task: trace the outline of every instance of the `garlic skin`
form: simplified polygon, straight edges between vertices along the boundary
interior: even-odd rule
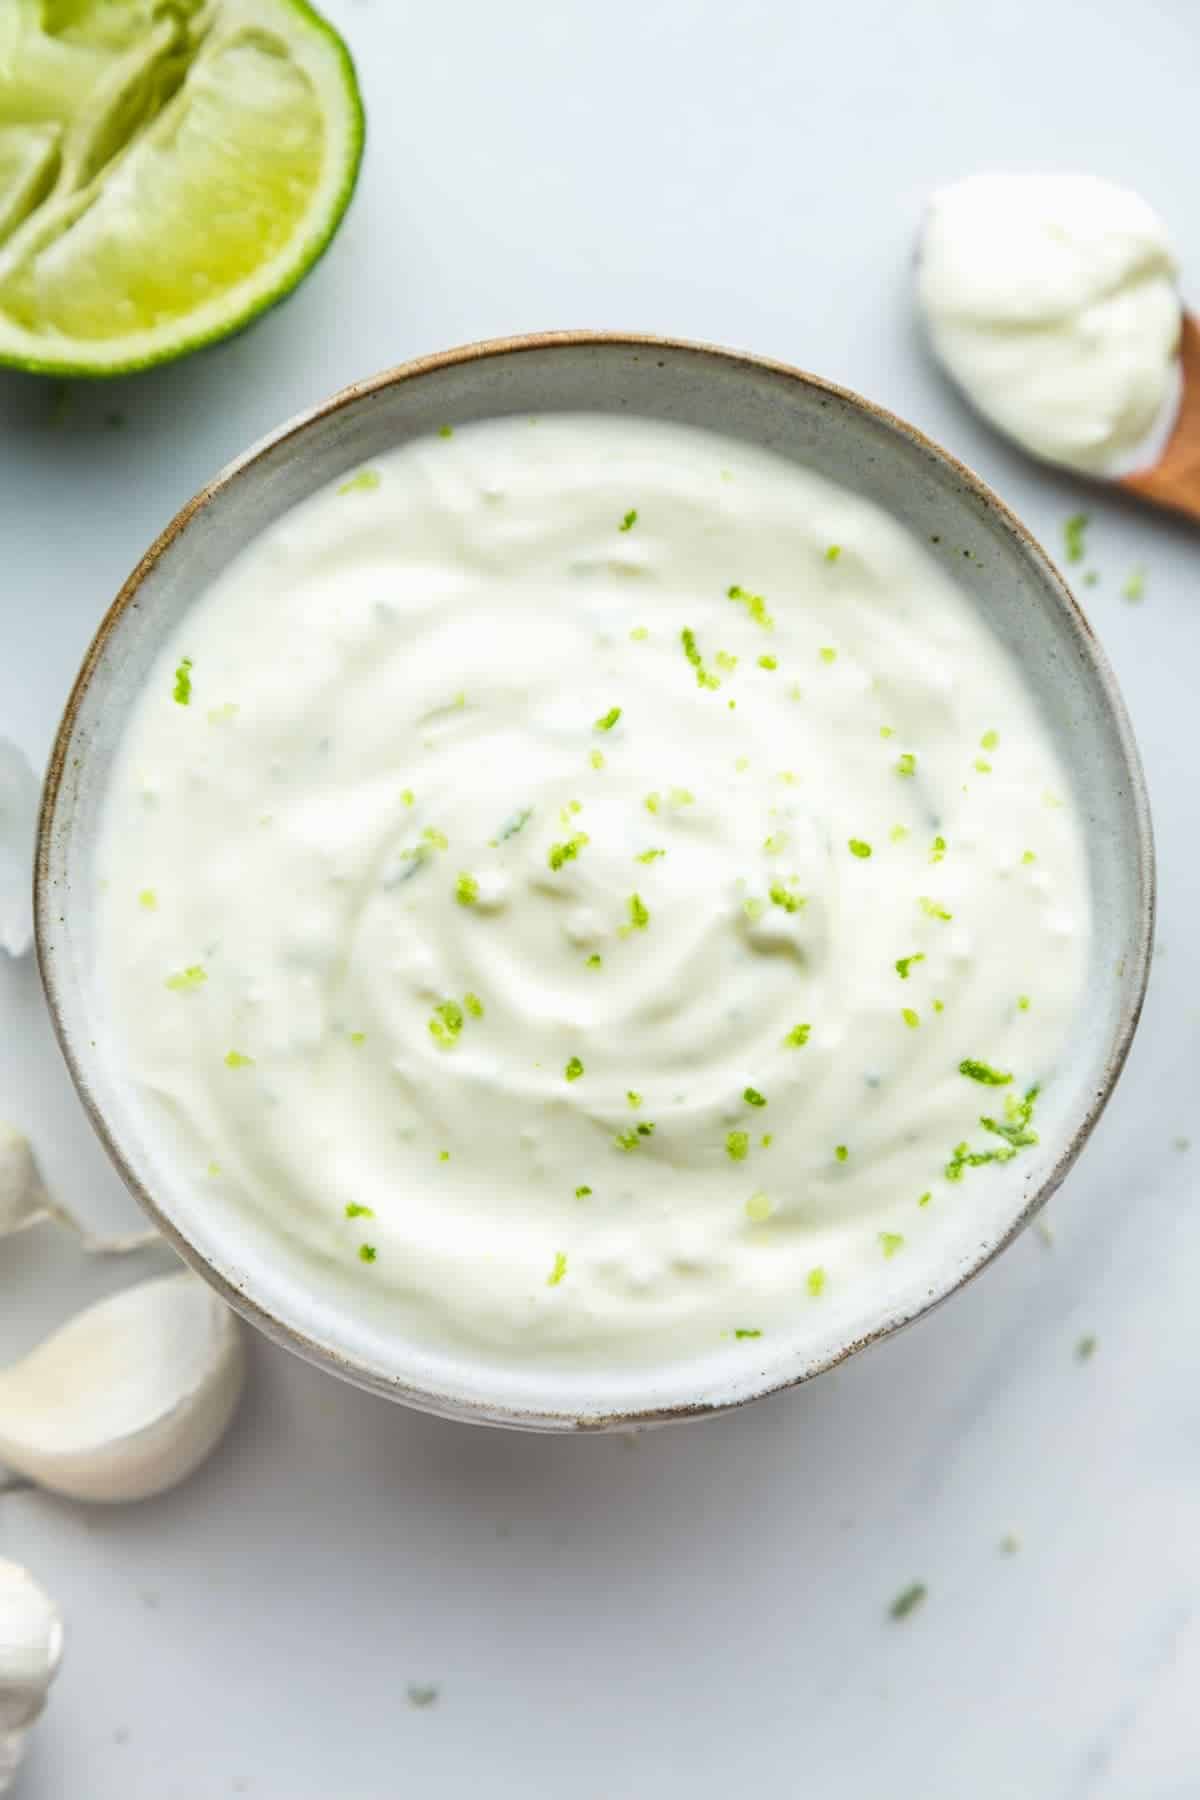
[[[82,1311],[16,1364],[0,1372],[0,1462],[45,1488],[78,1500],[111,1503],[143,1499],[174,1486],[194,1470],[216,1446],[233,1417],[243,1384],[245,1359],[242,1332],[233,1314],[196,1275],[185,1272],[142,1282]]]
[[[142,1249],[162,1241],[159,1233],[152,1228],[113,1238],[98,1238],[88,1232],[71,1213],[51,1197],[44,1184],[29,1140],[12,1125],[0,1120],[0,1239],[48,1220],[53,1220],[74,1232],[86,1252],[101,1255],[121,1255]]]
[[[63,1641],[63,1623],[58,1608],[23,1567],[0,1558],[0,1796],[8,1792],[24,1752],[26,1733],[43,1709],[49,1687],[60,1663]]]
[[[7,738],[0,738],[0,949],[15,959],[27,953],[33,941],[32,877],[35,834],[41,787],[25,754]]]

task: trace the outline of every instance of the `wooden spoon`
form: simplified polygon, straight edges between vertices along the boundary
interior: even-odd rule
[[[1121,478],[1117,485],[1159,505],[1185,514],[1200,521],[1200,319],[1184,313],[1180,347],[1181,397],[1178,415],[1170,437],[1158,460],[1151,468]]]

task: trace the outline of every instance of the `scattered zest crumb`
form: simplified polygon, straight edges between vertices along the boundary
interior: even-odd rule
[[[1097,1347],[1097,1337],[1092,1334],[1086,1334],[1077,1341],[1075,1348],[1076,1359],[1081,1362],[1089,1360],[1093,1355]]]
[[[889,1615],[892,1620],[901,1621],[913,1614],[927,1599],[927,1586],[921,1582],[914,1582],[900,1593],[892,1602],[889,1609]]]

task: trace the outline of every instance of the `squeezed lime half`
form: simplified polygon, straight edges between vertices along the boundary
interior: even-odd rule
[[[335,30],[303,0],[0,0],[0,363],[61,376],[105,376],[164,362],[234,332],[286,295],[315,264],[337,229],[355,187],[364,137],[363,110],[352,59]]]

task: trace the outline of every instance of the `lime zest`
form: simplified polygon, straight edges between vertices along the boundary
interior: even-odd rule
[[[753,594],[738,584],[733,584],[727,590],[727,597],[745,608],[750,619],[765,630],[772,630],[775,622],[767,609],[764,595]]]
[[[565,1079],[569,1082],[574,1082],[584,1075],[584,1066],[581,1060],[577,1055],[573,1055],[566,1064],[564,1071]]]
[[[553,1267],[546,1279],[546,1285],[552,1287],[559,1285],[567,1273],[568,1260],[567,1253],[563,1251],[558,1251],[555,1256]]]
[[[191,672],[194,666],[191,657],[183,656],[176,667],[174,679],[173,698],[176,703],[185,706],[190,705],[192,690],[192,681]]]
[[[381,476],[377,470],[365,468],[339,485],[336,491],[339,497],[357,492],[367,492],[377,490],[381,484]]]
[[[621,533],[629,532],[638,521],[638,511],[635,509],[629,509],[625,514],[618,528]]]

